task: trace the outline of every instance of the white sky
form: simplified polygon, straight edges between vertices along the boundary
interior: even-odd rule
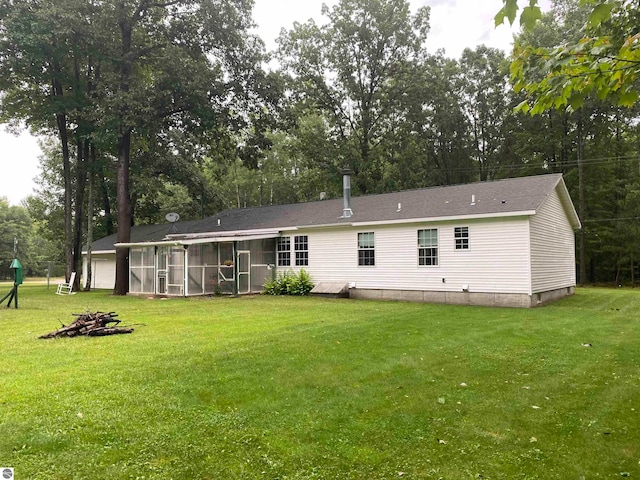
[[[410,0],[413,12],[422,5],[431,6],[430,29],[427,42],[427,48],[432,54],[438,49],[444,49],[447,57],[459,58],[465,47],[474,48],[481,44],[507,51],[511,48],[512,36],[518,28],[505,25],[494,28],[493,18],[502,5],[502,0]],[[0,125],[0,196],[6,197],[12,205],[17,205],[34,191],[35,185],[33,179],[39,175],[39,165],[38,158],[41,152],[36,139],[25,131],[18,137],[6,132],[5,125]],[[276,46],[275,40],[278,36],[282,28],[290,29],[295,21],[304,22],[313,17],[318,24],[323,24],[326,20],[320,15],[323,2],[332,7],[338,0],[274,0],[255,0],[254,18],[258,26],[258,33],[266,43],[267,50],[273,50]],[[550,0],[540,0],[540,4],[545,11],[549,8]]]

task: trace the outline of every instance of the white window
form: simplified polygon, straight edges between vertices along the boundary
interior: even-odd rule
[[[295,261],[295,266],[308,266],[308,235],[302,235],[300,236],[295,236],[294,239]]]
[[[418,264],[421,266],[438,266],[438,229],[422,229],[417,231],[418,257]]]
[[[469,249],[469,227],[454,227],[455,249],[458,250],[464,250]]]
[[[291,247],[291,241],[289,236],[277,238],[277,266],[291,266],[291,253],[290,255]]]
[[[358,266],[375,266],[375,243],[374,232],[367,232],[365,233],[358,233]]]

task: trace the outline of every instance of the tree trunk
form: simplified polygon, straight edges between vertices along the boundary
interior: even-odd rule
[[[129,186],[129,176],[131,131],[125,130],[121,135],[118,144],[117,190],[118,221],[117,238],[117,243],[126,243],[130,241],[131,229],[131,208]],[[114,295],[126,295],[128,291],[129,266],[128,261],[128,248],[116,248],[116,278],[114,290]]]
[[[579,232],[579,285],[586,285],[586,236],[584,223],[585,215],[584,175],[583,142],[582,122],[581,111],[578,121],[578,188],[579,192],[578,205],[578,213],[582,226]]]
[[[130,150],[132,133],[128,118],[129,114],[126,97],[129,92],[132,68],[131,62],[132,36],[132,20],[126,17],[125,6],[121,4],[122,11],[119,23],[122,41],[119,91],[125,98],[119,112],[120,119],[118,146],[117,189],[117,214],[118,218],[117,243],[126,243],[130,241],[132,218],[132,214],[129,182],[130,178]],[[114,289],[114,295],[126,295],[129,287],[129,277],[128,248],[116,248],[116,277]]]
[[[103,166],[101,162],[98,168],[98,174],[100,185],[100,191],[102,208],[104,212],[105,235],[112,235],[115,231],[113,214],[111,208],[111,200],[107,183],[105,176]]]
[[[96,155],[95,146],[91,144],[90,151],[88,173],[88,194],[87,217],[87,256],[86,254],[87,268],[84,291],[91,291],[92,277],[92,253],[93,231],[94,224],[93,220],[94,200],[93,186],[95,177],[94,170],[96,163]]]
[[[65,112],[57,112],[56,117],[57,127],[62,149],[62,155],[64,186],[64,212],[65,234],[65,281],[69,281],[73,267],[73,255],[72,251],[73,247],[72,226],[72,188],[70,158],[68,142],[68,132],[66,124],[66,116]],[[54,97],[62,97],[64,94],[63,85],[55,78],[52,83]],[[53,69],[59,73],[61,69],[59,65],[54,64]]]
[[[88,140],[79,139],[77,142],[77,152],[75,204],[74,219],[73,259],[73,271],[79,272],[81,265],[81,258],[83,230],[82,226],[84,219],[83,209],[87,175],[86,159],[88,156],[89,144]],[[73,287],[74,291],[79,291],[80,275],[78,274],[75,278]]]

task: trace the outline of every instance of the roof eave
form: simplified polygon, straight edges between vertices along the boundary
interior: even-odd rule
[[[428,223],[448,221],[459,221],[480,219],[501,218],[514,217],[531,216],[535,214],[536,210],[523,210],[525,211],[520,211],[493,213],[461,215],[415,218],[410,218],[394,220],[358,222],[353,222],[351,225],[355,227],[381,225],[388,225],[412,223]]]
[[[568,218],[570,223],[575,230],[580,230],[582,227],[581,221],[572,201],[565,183],[562,176],[561,176],[556,184],[555,188],[559,196]]]

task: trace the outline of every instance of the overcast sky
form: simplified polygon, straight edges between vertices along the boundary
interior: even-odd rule
[[[439,49],[444,49],[446,56],[458,59],[465,48],[474,48],[481,44],[510,51],[512,36],[517,30],[506,25],[494,28],[493,18],[502,5],[502,0],[410,0],[413,12],[422,5],[431,6],[430,29],[427,42],[427,49],[432,53]],[[7,132],[5,126],[0,125],[0,196],[7,197],[11,204],[16,205],[32,193],[35,185],[32,179],[40,174],[38,158],[41,153],[36,139],[26,132],[17,137]],[[321,15],[322,4],[335,5],[338,0],[274,0],[255,0],[254,18],[259,27],[257,32],[265,42],[268,50],[273,50],[276,46],[275,40],[283,28],[290,29],[295,21],[303,22],[313,17],[318,25],[326,22]],[[538,3],[547,11],[550,0],[544,0]]]

